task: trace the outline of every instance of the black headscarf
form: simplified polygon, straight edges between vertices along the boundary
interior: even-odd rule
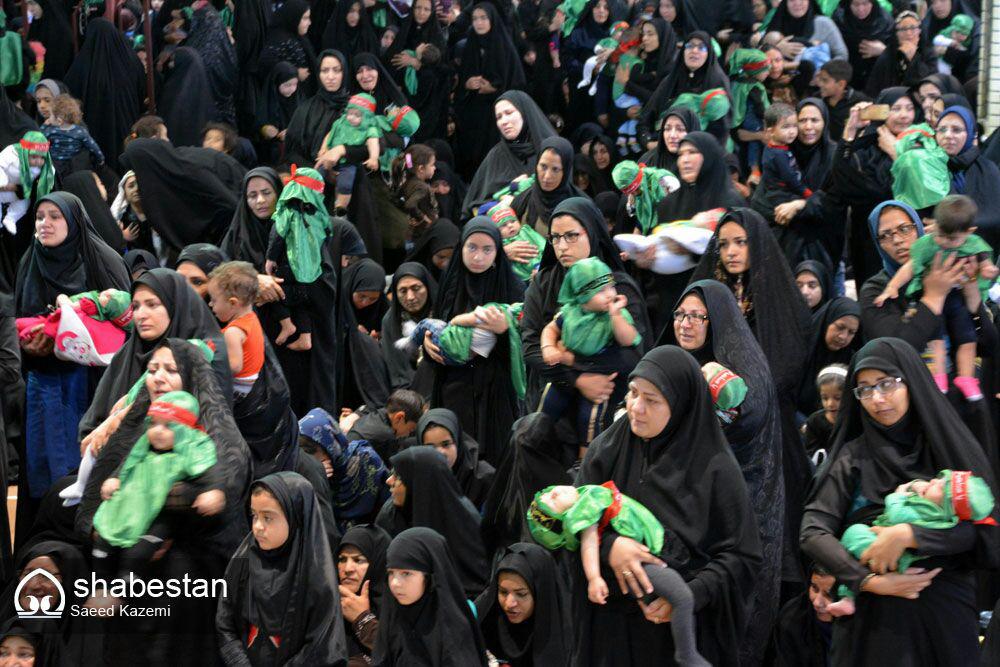
[[[662,433],[647,441],[633,434],[628,419],[620,419],[591,443],[577,477],[577,484],[600,484],[610,480],[622,491],[650,510],[665,528],[662,558],[690,584],[695,602],[699,650],[712,664],[735,664],[746,624],[756,576],[762,562],[760,542],[742,474],[719,425],[701,369],[691,355],[677,347],[663,345],[646,354],[629,376],[650,381],[670,404],[671,417]],[[578,656],[582,656],[580,665],[603,664],[609,655],[638,650],[640,643],[650,655],[672,654],[670,634],[666,628],[644,624],[633,600],[623,597],[613,585],[611,599],[602,607],[587,602],[582,575],[578,572],[573,596]]]
[[[65,82],[75,97],[82,100],[83,117],[90,133],[100,147],[109,166],[119,172],[118,162],[122,141],[129,133],[133,124],[142,112],[142,102],[146,95],[146,77],[144,68],[131,46],[113,24],[101,17],[88,22],[85,41],[65,77]],[[57,48],[67,48],[65,43]]]
[[[746,231],[749,250],[749,269],[740,277],[745,295],[749,295],[752,310],[746,313],[748,321],[768,360],[779,397],[796,389],[801,378],[807,354],[806,345],[809,323],[809,312],[795,284],[794,279],[772,232],[759,214],[747,208],[736,208],[726,213],[721,220],[691,280],[716,279],[734,289],[737,277],[729,275],[721,265],[718,247],[718,234],[726,222],[735,222]]]
[[[457,574],[467,595],[476,595],[483,590],[488,572],[488,563],[479,533],[480,515],[469,499],[464,496],[454,475],[441,455],[429,447],[409,447],[391,457],[391,466],[406,488],[406,498],[403,507],[397,507],[389,499],[379,513],[377,524],[394,536],[411,527],[431,528],[445,537],[455,557]]]
[[[836,144],[829,136],[829,113],[827,105],[820,99],[811,97],[801,100],[796,108],[799,112],[806,106],[812,106],[820,112],[824,123],[824,129],[818,141],[810,146],[805,145],[799,136],[790,147],[802,173],[802,181],[806,186],[815,191],[822,188],[831,170]]]
[[[359,324],[369,332],[379,329],[388,305],[384,294],[385,273],[381,266],[369,258],[364,258],[345,269],[340,279],[340,306],[339,323],[341,327],[337,350],[339,357],[336,379],[339,383],[338,400],[342,405],[354,408],[359,406],[352,401],[359,400],[369,406],[385,406],[391,392],[387,367],[381,353],[379,342],[366,333],[359,330]],[[373,304],[359,311],[355,308],[352,297],[354,291],[379,291],[379,299]]]
[[[817,309],[812,316],[811,331],[807,349],[808,354],[799,393],[799,411],[807,415],[821,408],[819,393],[816,387],[816,379],[822,369],[834,363],[848,364],[859,347],[863,337],[860,327],[861,323],[861,308],[857,302],[846,297],[836,297]],[[847,316],[854,316],[858,322],[858,331],[851,343],[842,350],[834,351],[829,349],[825,342],[826,329],[838,319]]]
[[[339,547],[342,552],[344,546],[352,546],[358,549],[367,560],[369,564],[368,569],[361,583],[369,582],[369,599],[371,612],[378,615],[388,591],[386,577],[386,553],[392,538],[385,530],[373,524],[358,524],[351,527],[345,532],[340,541]]]
[[[728,208],[745,205],[745,201],[734,188],[724,158],[725,153],[713,136],[705,132],[689,132],[681,142],[691,144],[704,156],[702,165],[694,184],[680,180],[680,189],[661,200],[657,207],[657,214],[659,222],[670,222],[689,219],[700,212],[720,207]]]
[[[992,469],[981,445],[934,383],[919,355],[910,343],[895,338],[879,338],[868,343],[859,350],[851,364],[831,447],[824,465],[818,472],[805,510],[819,510],[840,517],[842,510],[827,507],[817,494],[829,472],[847,459],[858,472],[859,486],[855,492],[855,503],[864,498],[880,508],[884,497],[902,483],[914,479],[932,479],[941,469],[966,470],[986,480],[995,495],[997,488]],[[857,371],[871,368],[903,380],[909,393],[909,411],[900,421],[889,427],[881,426],[869,416],[853,393],[857,383]],[[980,567],[995,567],[998,553],[996,526],[981,525],[976,527],[977,539],[974,556]],[[991,514],[994,520],[1000,519],[996,506]]]
[[[197,243],[186,246],[180,253],[175,264],[175,268],[180,266],[181,263],[187,262],[191,262],[207,275],[215,268],[230,259],[221,249],[214,245],[206,243]]]
[[[87,170],[73,172],[62,180],[63,190],[72,194],[79,198],[97,233],[108,246],[115,250],[123,249],[125,245],[121,230],[111,213],[109,205],[102,197],[95,181],[95,173]]]
[[[63,243],[54,247],[45,247],[35,238],[19,265],[15,286],[15,312],[22,316],[32,316],[47,313],[49,305],[54,305],[58,294],[74,295],[89,290],[101,290],[112,288],[127,291],[130,279],[122,258],[99,237],[79,199],[68,192],[54,192],[41,198],[38,203],[49,202],[60,208],[69,232]]]
[[[235,112],[233,98],[237,83],[238,67],[237,53],[219,13],[212,4],[206,4],[195,10],[191,18],[188,35],[184,42],[184,46],[192,48],[198,52],[203,62],[206,74],[213,119],[230,123],[235,123]]]
[[[942,97],[945,95],[960,95],[964,100],[965,96],[963,87],[960,81],[952,75],[938,72],[925,76],[915,87],[915,92],[919,92],[919,87],[926,83],[930,83],[938,89]],[[946,107],[949,106],[946,102]]]
[[[258,65],[261,73],[269,71],[276,61],[284,59],[297,46],[302,49],[308,66],[314,79],[316,75],[315,53],[308,38],[298,34],[298,27],[302,17],[310,8],[310,3],[305,0],[288,0],[273,13],[266,39],[265,48],[268,52],[268,57],[259,60]]]
[[[183,153],[166,142],[156,139],[138,139],[129,143],[122,157],[124,167],[136,173],[143,209],[150,223],[168,244],[178,250],[192,243],[207,241],[217,243],[223,229],[231,220],[238,204],[237,195],[211,168],[209,162],[198,159],[201,153],[192,148]]]
[[[272,224],[271,219],[261,220],[254,215],[246,199],[246,192],[251,178],[262,178],[269,182],[275,192],[275,197],[280,197],[283,185],[277,172],[269,167],[258,167],[247,172],[244,178],[240,199],[234,216],[219,247],[230,259],[250,262],[259,272],[263,272],[268,239]]]
[[[457,248],[461,235],[461,231],[451,220],[444,218],[439,218],[419,239],[407,257],[407,261],[417,262],[423,265],[434,279],[440,281],[444,273],[433,264],[432,259],[435,254],[446,248]],[[454,254],[451,261],[455,260]]]
[[[277,472],[257,481],[251,489],[263,488],[277,500],[288,522],[289,532],[287,540],[282,546],[269,551],[261,549],[252,533],[246,536],[234,555],[226,572],[230,599],[220,603],[220,619],[228,606],[234,627],[241,640],[249,625],[256,627],[276,663],[283,664],[294,658],[310,664],[344,665],[347,651],[335,562],[327,539],[314,490],[306,479],[294,472]],[[273,635],[281,638],[277,646],[267,640]],[[254,649],[240,645],[239,649],[250,653]],[[224,644],[221,649],[224,656],[227,650]]]
[[[370,94],[376,99],[378,113],[382,114],[389,105],[402,106],[407,105],[407,98],[375,55],[365,52],[355,54],[351,60],[351,86],[355,93],[364,92]],[[361,67],[367,67],[377,70],[378,74],[377,81],[373,91],[364,91],[357,82],[357,73]]]
[[[281,130],[286,129],[289,125],[300,102],[303,98],[301,83],[292,95],[286,96],[280,92],[279,87],[284,83],[293,79],[298,80],[298,71],[296,67],[287,61],[279,61],[273,65],[267,77],[262,94],[263,101],[262,106],[259,110],[259,122],[263,125],[270,124]]]
[[[480,625],[487,649],[500,660],[512,667],[569,667],[572,663],[572,627],[570,623],[567,594],[564,590],[552,556],[538,544],[521,542],[511,545],[503,551],[494,567],[488,588],[477,598],[476,603]],[[504,571],[518,574],[529,587],[533,600],[533,615],[517,625],[509,622],[498,600],[498,578]]]
[[[369,13],[361,0],[344,0],[338,3],[323,32],[322,43],[324,50],[336,49],[348,58],[352,58],[361,53],[376,53],[379,47],[379,38],[371,24]],[[358,24],[352,28],[347,23],[347,16],[354,4],[358,4],[359,14]]]
[[[73,30],[70,19],[71,10],[63,3],[52,0],[39,0],[38,4],[42,10],[42,17],[33,17],[28,26],[28,40],[41,42],[46,48],[42,78],[62,79],[75,61],[72,48],[66,48],[73,44]]]
[[[510,103],[520,112],[523,119],[522,133],[515,139],[510,141],[503,138],[489,151],[473,177],[462,205],[463,214],[468,214],[470,209],[490,199],[494,192],[508,184],[515,178],[523,174],[532,174],[544,140],[557,134],[545,114],[528,94],[519,90],[509,90],[498,97],[497,102],[502,100]]]
[[[184,277],[172,270],[164,268],[153,268],[132,281],[132,294],[139,287],[148,287],[159,297],[170,316],[170,323],[162,336],[154,341],[145,341],[137,334],[129,337],[112,359],[98,386],[93,400],[80,425],[81,436],[88,433],[105,419],[118,399],[126,394],[146,369],[148,362],[156,348],[169,338],[205,340],[215,347],[212,364],[219,386],[227,397],[231,396],[231,376],[225,344],[217,321],[208,306],[189,285]]]
[[[439,294],[434,308],[435,316],[446,321],[459,314],[470,312],[475,308],[490,302],[510,304],[523,301],[524,283],[514,273],[502,245],[502,240],[498,229],[491,219],[480,216],[470,221],[463,229],[460,241],[442,279]],[[472,233],[484,233],[494,241],[496,248],[494,265],[479,275],[470,272],[462,260],[462,247]]]
[[[693,293],[703,302],[709,316],[707,337],[703,347],[690,352],[701,366],[713,360],[743,379],[748,391],[735,422],[723,426],[723,431],[741,469],[755,516],[764,559],[756,578],[752,617],[743,649],[749,655],[761,652],[770,636],[770,630],[778,609],[784,526],[784,480],[782,474],[781,416],[766,357],[742,315],[732,294],[727,287],[714,280],[693,282],[681,296],[677,304]],[[657,344],[677,345],[673,326],[668,324]]]
[[[340,115],[346,106],[350,90],[348,59],[340,51],[329,49],[320,53],[317,59],[317,79],[325,58],[335,58],[341,66],[343,77],[341,84],[336,91],[328,91],[317,81],[317,91],[315,95],[299,103],[286,129],[285,142],[285,154],[288,162],[303,165],[313,164],[324,137],[333,123]]]
[[[489,81],[500,91],[523,88],[526,84],[526,80],[519,56],[507,27],[495,5],[490,2],[480,2],[473,6],[472,11],[481,10],[487,14],[490,24],[490,29],[485,35],[479,35],[471,25],[468,30],[459,68],[459,81],[463,82],[473,76],[482,76]],[[478,96],[478,91],[466,91],[463,86],[460,97]]]
[[[725,88],[728,93],[729,86],[728,79],[713,49],[711,37],[705,31],[694,31],[686,37],[685,44],[692,39],[700,39],[707,48],[707,59],[701,67],[694,71],[690,71],[680,56],[669,74],[657,88],[650,99],[644,107],[643,112],[652,107],[654,111],[650,119],[659,118],[659,110],[665,108],[679,95],[686,92],[701,93],[714,88]]]
[[[460,422],[454,412],[445,408],[434,408],[423,414],[417,424],[416,439],[418,445],[423,445],[424,434],[428,428],[435,426],[442,427],[450,433],[457,449],[457,457],[452,469],[463,493],[477,508],[482,506],[492,485],[496,471],[492,465],[479,459],[479,445],[475,440],[463,433]]]
[[[388,304],[385,294],[385,283],[386,275],[384,269],[380,265],[370,258],[364,258],[354,263],[343,271],[342,280],[344,297],[350,299],[354,292],[363,291],[377,291],[379,296],[376,302],[360,310],[351,303],[355,323],[363,326],[369,331],[380,330],[382,319],[388,309]]]
[[[569,141],[561,137],[549,137],[542,142],[539,158],[548,150],[560,159],[563,171],[563,178],[552,191],[544,191],[537,180],[537,171],[535,184],[525,192],[515,198],[511,204],[521,223],[538,230],[540,225],[547,227],[552,212],[558,204],[570,197],[586,196],[573,182],[573,148]]]
[[[607,166],[603,168],[597,167],[604,180],[608,185],[610,189],[614,187],[612,174],[613,168],[621,161],[621,155],[614,141],[608,136],[602,133],[593,138],[588,148],[587,155],[594,160],[594,147],[599,144],[604,146],[609,156],[609,162]]]
[[[811,311],[815,312],[834,297],[832,277],[828,268],[823,263],[813,260],[805,260],[795,267],[793,278],[797,278],[801,273],[810,273],[816,277],[819,282],[822,292],[822,296],[819,302]]]
[[[455,569],[461,562],[449,553],[459,546],[429,528],[415,527],[402,532],[390,544],[387,555],[387,568],[421,571],[425,574],[426,587],[421,599],[404,607],[392,596],[388,597],[380,621],[373,662],[380,665],[460,665],[464,667],[487,666],[487,661],[482,636]]]
[[[185,391],[197,398],[200,409],[198,422],[215,444],[218,468],[223,471],[223,489],[227,505],[220,516],[199,519],[195,514],[176,515],[184,524],[174,539],[199,545],[198,550],[206,550],[218,557],[229,559],[248,529],[244,509],[248,484],[252,481],[251,456],[234,420],[229,405],[232,393],[230,383],[220,383],[218,369],[212,365],[222,362],[228,374],[228,357],[220,334],[216,344],[214,360],[211,365],[206,359],[203,351],[185,340],[174,338],[162,338],[156,346],[170,347]],[[144,384],[140,389],[131,408],[99,454],[87,483],[76,519],[76,530],[85,542],[90,542],[93,518],[101,502],[100,487],[106,479],[115,475],[136,442],[148,427],[146,416],[151,402],[148,390]],[[112,404],[129,390],[146,366],[128,382],[116,372],[127,367],[116,363],[123,352],[118,353],[103,378],[86,420],[107,395],[113,395]],[[196,304],[208,309],[181,278],[177,276]],[[132,342],[139,337],[134,335],[122,350],[126,352],[136,347]],[[119,392],[109,387],[113,379],[126,388]],[[187,488],[179,494],[181,499],[192,490]],[[168,271],[164,269],[155,269],[145,275]],[[88,431],[83,420],[80,433]],[[102,420],[106,412],[95,415]]]
[[[817,9],[814,0],[808,0],[809,5],[805,14],[801,18],[796,18],[791,15],[787,7],[787,0],[783,0],[776,9],[770,21],[766,26],[768,31],[776,31],[787,37],[808,45],[814,33],[814,23],[817,13]]]
[[[381,330],[381,348],[389,373],[392,388],[407,387],[413,379],[415,371],[409,354],[395,347],[394,343],[403,337],[403,322],[404,310],[401,305],[397,293],[397,287],[400,280],[405,277],[414,277],[424,284],[427,292],[427,300],[421,312],[412,317],[414,323],[425,317],[429,316],[436,297],[436,283],[425,266],[417,262],[404,262],[394,272],[388,293],[392,296],[388,311],[383,318]]]
[[[878,41],[888,44],[890,38],[894,36],[894,22],[892,16],[877,2],[872,2],[871,10],[865,19],[858,19],[850,9],[851,0],[841,0],[840,6],[834,11],[833,18],[841,34],[850,55],[850,62],[855,71],[852,82],[863,82],[874,63],[876,58],[862,58],[859,49],[860,42],[865,40]],[[862,69],[860,77],[858,71],[859,65]]]
[[[446,44],[446,38],[437,20],[437,0],[429,0],[431,7],[431,14],[423,25],[417,25],[412,10],[412,4],[410,13],[402,20],[399,30],[392,44],[383,56],[384,63],[390,64],[392,57],[406,50],[413,50],[422,43],[432,44],[443,50]]]
[[[702,131],[700,120],[690,108],[683,106],[675,106],[667,110],[662,116],[658,125],[657,146],[643,155],[639,161],[650,166],[667,169],[676,174],[677,154],[670,152],[663,137],[663,129],[669,117],[674,117],[681,120],[688,133]],[[676,0],[679,4],[680,0]]]
[[[16,106],[7,94],[5,89],[0,86],[0,146],[6,147],[20,140],[27,131],[38,130],[38,125],[32,120],[30,116]]]
[[[154,255],[148,251],[139,249],[127,250],[123,258],[131,275],[141,272],[160,267],[159,259]]]
[[[573,169],[575,178],[582,174],[586,176],[588,180],[588,185],[583,191],[584,195],[594,198],[601,193],[608,191],[610,184],[597,167],[593,159],[586,155],[579,153],[573,156]]]

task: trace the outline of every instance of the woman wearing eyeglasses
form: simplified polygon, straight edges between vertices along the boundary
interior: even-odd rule
[[[751,620],[741,647],[741,663],[759,664],[778,610],[785,514],[784,487],[781,464],[781,432],[780,411],[765,355],[741,313],[732,293],[726,286],[715,280],[701,280],[689,286],[672,311],[673,324],[664,331],[656,345],[677,345],[691,354],[701,366],[716,362],[743,379],[747,387],[747,395],[734,413],[719,417],[723,432],[741,469],[757,524],[763,555],[763,562],[756,576],[756,586],[749,616]],[[790,541],[785,544],[790,554],[797,552],[797,545]]]
[[[963,521],[949,529],[934,531],[907,524],[875,529],[879,537],[857,560],[840,545],[838,537],[852,523],[869,523],[884,510],[882,498],[903,483],[915,479],[931,479],[941,469],[964,470],[983,476],[995,494],[997,490],[992,470],[981,445],[935,385],[916,351],[903,339],[885,338],[871,341],[858,352],[851,367],[831,454],[812,487],[802,520],[801,543],[804,552],[856,594],[856,614],[834,621],[832,665],[945,665],[978,664],[976,588],[972,570],[994,568],[1000,552],[1000,527]],[[896,572],[899,557],[907,548],[926,558],[902,574]]]
[[[588,197],[570,197],[555,207],[549,222],[549,242],[544,251],[539,270],[525,293],[521,324],[523,351],[528,374],[526,405],[531,409],[537,407],[542,391],[547,383],[576,388],[585,399],[593,403],[601,403],[608,400],[613,392],[615,384],[613,376],[585,372],[560,365],[548,366],[541,357],[540,332],[554,317],[560,307],[558,297],[567,270],[579,260],[590,257],[599,258],[612,269],[616,290],[628,299],[627,309],[643,342],[634,348],[622,348],[622,354],[628,355],[630,363],[623,364],[634,366],[653,338],[644,298],[638,286],[625,270],[617,248],[609,235],[601,212]]]
[[[869,75],[865,91],[870,97],[874,98],[885,89],[897,86],[914,87],[924,78],[937,71],[935,55],[932,44],[922,35],[920,20],[915,12],[903,11],[896,18],[894,31],[881,55],[876,60]]]
[[[945,299],[950,290],[960,284],[964,276],[963,264],[953,259],[935,262],[923,278],[923,293],[918,301],[911,303],[903,296],[885,302],[881,308],[874,306],[874,300],[886,287],[890,279],[909,258],[909,246],[925,232],[921,219],[911,207],[897,200],[889,200],[878,205],[869,215],[869,226],[882,262],[882,270],[866,282],[859,292],[859,304],[862,310],[862,329],[869,339],[891,336],[905,341],[918,351],[922,351],[938,334]],[[976,325],[980,348],[994,350],[997,344],[997,332],[986,312],[986,307],[977,296],[973,299],[967,303]]]

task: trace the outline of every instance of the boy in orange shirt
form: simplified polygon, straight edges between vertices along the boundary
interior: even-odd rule
[[[262,368],[264,360],[264,335],[259,319],[252,308],[257,296],[258,285],[257,272],[251,263],[240,261],[231,261],[219,265],[209,274],[210,282],[208,287],[211,308],[217,319],[225,325],[222,331],[227,346],[229,363],[233,376],[234,392],[239,396],[249,393]]]

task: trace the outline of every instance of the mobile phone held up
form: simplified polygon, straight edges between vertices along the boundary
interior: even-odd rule
[[[873,104],[861,110],[860,115],[860,120],[871,121],[884,121],[888,118],[890,110],[890,106],[886,104]]]

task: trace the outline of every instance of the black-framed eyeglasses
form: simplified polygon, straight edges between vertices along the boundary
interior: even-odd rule
[[[581,232],[568,232],[563,234],[549,234],[548,239],[549,243],[554,246],[558,244],[559,242],[564,241],[569,245],[575,244],[580,238],[582,234]]]
[[[894,238],[898,235],[902,238],[906,237],[912,234],[916,231],[916,225],[908,223],[899,226],[894,229],[888,230],[877,235],[878,242],[883,243],[888,241]]]
[[[858,400],[868,400],[872,398],[876,392],[883,397],[893,394],[903,382],[902,378],[895,377],[893,378],[885,378],[881,380],[873,385],[858,386],[853,389],[853,393]]]
[[[700,313],[690,313],[680,310],[673,311],[673,318],[675,322],[683,323],[685,319],[697,325],[702,325],[708,321],[710,317],[706,314]]]

